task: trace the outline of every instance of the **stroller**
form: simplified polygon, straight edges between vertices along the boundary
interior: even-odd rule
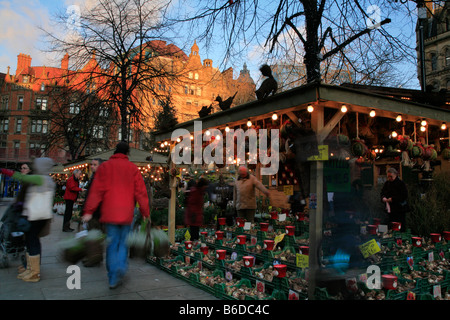
[[[20,259],[22,264],[25,264],[26,260],[26,256],[25,237],[23,232],[19,230],[19,216],[16,204],[12,204],[6,211],[1,220],[2,223],[0,229],[0,268],[7,268],[9,265],[9,261],[14,260]]]

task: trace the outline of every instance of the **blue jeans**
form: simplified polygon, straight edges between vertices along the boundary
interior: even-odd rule
[[[125,274],[127,270],[128,266],[128,248],[126,242],[127,237],[131,229],[131,225],[124,225],[106,224],[107,245],[106,246],[106,267],[108,272],[108,276],[110,285],[116,284]]]

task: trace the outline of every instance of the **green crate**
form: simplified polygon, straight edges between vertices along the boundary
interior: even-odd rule
[[[316,287],[314,292],[314,296],[316,300],[334,300],[334,299],[330,297],[326,288],[324,288]]]
[[[394,290],[387,290],[386,296],[386,300],[406,300],[408,292],[409,291],[397,292]]]

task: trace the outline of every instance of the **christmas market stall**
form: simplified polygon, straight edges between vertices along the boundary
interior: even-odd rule
[[[408,185],[419,184],[425,191],[433,182],[434,172],[450,172],[449,134],[450,111],[445,100],[442,105],[431,104],[418,93],[397,89],[387,90],[371,90],[367,87],[336,86],[313,83],[177,125],[171,131],[154,133],[156,141],[170,152],[169,164],[170,168],[169,237],[172,244],[172,256],[167,259],[148,259],[162,268],[224,299],[404,299],[447,298],[450,278],[448,261],[449,255],[448,239],[450,225],[443,223],[432,233],[415,235],[409,230],[400,230],[398,225],[387,222],[379,191],[386,180],[388,169],[395,168]],[[192,170],[213,171],[219,174],[237,172],[237,166],[246,165],[269,191],[268,199],[261,197],[257,219],[252,223],[236,217],[234,226],[228,226],[220,218],[217,229],[203,229],[201,241],[193,242],[187,239],[175,243],[176,191],[180,174],[187,166]]]

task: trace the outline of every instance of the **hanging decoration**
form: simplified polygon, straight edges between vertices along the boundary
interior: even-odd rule
[[[412,141],[409,136],[405,135],[399,135],[398,138],[399,142],[398,146],[401,151],[401,161],[402,165],[410,167],[411,167],[415,164],[411,161],[409,154],[414,145]]]

